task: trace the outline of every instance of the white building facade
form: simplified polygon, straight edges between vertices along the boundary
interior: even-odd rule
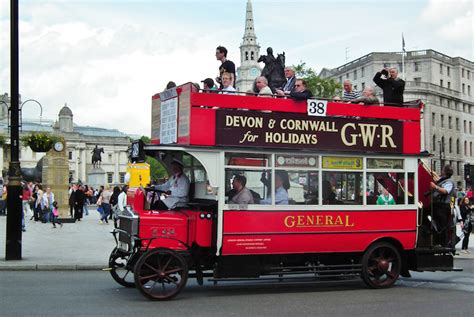
[[[131,143],[129,136],[117,130],[86,126],[78,126],[73,123],[73,114],[70,108],[66,104],[59,112],[57,121],[47,120],[23,120],[20,136],[35,132],[49,132],[64,137],[66,144],[66,150],[69,161],[69,178],[71,182],[76,182],[80,181],[86,185],[88,182],[87,174],[92,168],[92,151],[96,145],[104,150],[101,156],[102,161],[100,166],[106,174],[106,182],[110,184],[124,183],[124,179],[128,162],[128,151]],[[34,168],[38,162],[45,154],[34,152],[28,147],[20,146],[20,162],[22,168]],[[9,147],[6,143],[0,150],[0,166],[3,176],[7,174],[10,158]],[[9,137],[7,123],[6,119],[0,122],[0,127],[7,139],[9,144]],[[4,101],[7,96],[3,95]]]
[[[433,154],[432,164],[435,171],[440,172],[442,162],[453,167],[455,180],[460,185],[464,186],[464,163],[474,164],[474,136],[472,126],[474,122],[474,100],[473,96],[474,82],[474,62],[458,57],[451,57],[433,50],[409,51],[405,53],[403,66],[402,64],[402,52],[374,52],[333,69],[323,69],[320,74],[321,77],[332,78],[342,83],[347,79],[351,80],[354,89],[362,90],[368,85],[376,86],[373,80],[375,73],[386,67],[397,67],[400,75],[406,82],[404,97],[405,102],[410,100],[421,99],[425,105],[422,130],[422,148]],[[382,100],[382,89],[376,88],[377,96]]]

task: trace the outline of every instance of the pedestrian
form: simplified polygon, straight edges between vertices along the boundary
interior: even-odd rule
[[[88,207],[90,204],[91,203],[92,191],[88,186],[89,185],[84,185],[84,195],[85,197],[83,207],[83,214],[87,216],[89,215],[88,208]]]
[[[53,209],[52,210],[51,221],[54,229],[55,227],[56,229],[56,224],[59,224],[62,229],[63,224],[62,223],[58,221],[59,212],[58,209],[58,205],[57,201],[54,201],[52,204]]]
[[[121,191],[119,187],[117,186],[116,185],[113,189],[113,193],[112,194],[109,202],[111,206],[111,212],[109,216],[109,219],[110,221],[117,212],[117,208],[118,198],[120,194]]]
[[[100,198],[99,196],[99,200],[101,203],[102,211],[103,209],[102,215],[100,220],[100,224],[104,223],[108,225],[108,218],[111,211],[110,199],[111,199],[112,194],[108,185],[107,184],[103,190],[102,190]]]
[[[75,221],[80,221],[83,217],[83,211],[85,199],[84,188],[85,187],[81,186],[75,191],[75,196],[74,213],[74,217]]]
[[[54,193],[52,192],[50,187],[47,187],[46,191],[43,196],[44,202],[44,206],[43,210],[44,220],[46,222],[50,222],[51,220],[53,206],[53,202],[55,201],[54,197]]]
[[[77,187],[74,183],[70,188],[69,193],[69,203],[70,213],[70,217],[73,218],[75,207],[75,203]]]
[[[472,225],[471,220],[473,216],[473,213],[471,204],[468,197],[466,197],[462,199],[462,200],[459,207],[462,220],[461,221],[461,228],[463,232],[464,236],[462,243],[461,253],[471,253],[468,249],[468,247],[470,235],[472,231]]]
[[[33,218],[35,222],[38,222],[40,219],[40,209],[38,206],[38,197],[40,192],[42,193],[41,189],[39,184],[35,184],[33,188],[32,197],[32,203],[33,215],[32,220]]]

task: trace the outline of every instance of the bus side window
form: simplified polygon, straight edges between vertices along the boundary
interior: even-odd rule
[[[362,205],[362,191],[363,187],[362,180],[362,172],[354,172],[324,171],[322,183],[323,204],[326,205],[345,204],[358,205]]]
[[[383,200],[387,202],[386,204],[405,204],[405,196],[404,173],[390,172],[375,172],[373,173],[367,173],[367,205],[382,204]]]
[[[289,204],[304,205],[318,205],[318,193],[317,189],[318,183],[318,173],[315,171],[289,171],[288,173],[290,186],[288,190]]]

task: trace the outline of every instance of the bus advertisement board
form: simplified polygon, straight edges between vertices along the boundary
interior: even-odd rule
[[[227,146],[291,148],[310,148],[316,150],[354,151],[366,151],[382,153],[403,153],[403,126],[401,121],[361,119],[330,117],[310,117],[305,114],[290,113],[240,112],[225,110],[218,110],[216,118],[216,145]]]

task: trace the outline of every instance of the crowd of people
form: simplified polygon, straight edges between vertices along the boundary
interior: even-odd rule
[[[245,92],[238,92],[236,89],[236,68],[234,63],[227,58],[227,49],[222,46],[218,46],[215,53],[216,59],[222,63],[219,66],[219,74],[215,79],[207,78],[201,81],[202,89],[199,84],[194,83],[195,88],[204,92],[227,94],[245,93],[247,95],[254,95],[262,97],[276,97],[291,98],[297,100],[306,100],[313,97],[313,93],[308,88],[307,82],[302,78],[297,78],[294,68],[289,66],[284,68],[285,83],[280,87],[270,87],[269,80],[266,76],[260,76],[256,77],[253,84],[253,88]],[[405,81],[398,77],[398,70],[394,67],[385,68],[375,74],[373,80],[374,84],[382,89],[383,93],[383,104],[394,106],[402,106],[404,101],[403,96],[405,85]],[[380,101],[377,97],[375,91],[375,86],[369,85],[365,86],[361,92],[354,89],[350,80],[346,79],[343,83],[343,91],[341,96],[333,96],[332,100],[337,101],[368,105],[381,105]],[[174,82],[170,81],[166,87],[167,90],[176,86]]]
[[[114,219],[118,212],[123,211],[127,203],[126,196],[127,186],[120,187],[116,186],[112,189],[107,185],[96,188],[83,184],[79,183],[70,185],[68,190],[69,216],[77,223],[90,214],[89,205],[95,205],[101,217],[99,223],[102,224],[108,224],[110,219]],[[59,206],[54,194],[50,187],[46,187],[42,184],[37,182],[22,182],[22,231],[26,232],[26,226],[28,221],[39,223],[51,224],[53,228],[62,227],[60,216]],[[6,215],[7,186],[3,182],[3,178],[0,177],[0,215]]]

